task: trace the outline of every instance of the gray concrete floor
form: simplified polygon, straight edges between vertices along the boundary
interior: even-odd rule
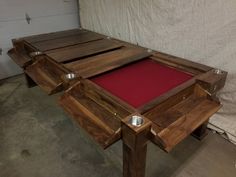
[[[85,132],[75,125],[57,104],[58,95],[48,96],[38,87],[31,88],[27,88],[23,76],[18,76],[4,81],[0,81],[0,177],[86,177],[90,176],[97,177],[122,177],[122,155],[121,142],[116,143],[108,149],[104,151],[89,138]],[[235,146],[216,134],[211,133],[202,142],[190,137],[176,147],[171,153],[167,154],[154,145],[149,143],[148,147],[147,164],[147,170],[146,174],[149,177],[236,177],[236,146]]]

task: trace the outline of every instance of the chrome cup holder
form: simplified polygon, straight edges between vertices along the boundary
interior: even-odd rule
[[[65,75],[65,78],[68,80],[73,80],[77,78],[77,75],[74,73],[69,73]]]
[[[29,56],[33,58],[40,55],[43,55],[43,53],[39,51],[35,51],[37,52],[33,52],[29,53]]]
[[[129,122],[132,126],[139,127],[142,125],[143,125],[144,121],[144,120],[141,116],[135,115],[134,115],[130,118],[130,122]]]
[[[218,69],[214,69],[214,71],[213,72],[218,75],[222,75],[224,72],[222,70]]]

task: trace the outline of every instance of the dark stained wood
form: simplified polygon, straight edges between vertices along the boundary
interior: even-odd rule
[[[68,114],[73,117],[73,119],[91,135],[103,148],[107,148],[111,144],[120,139],[120,135],[121,131],[120,127],[121,117],[131,113],[123,108],[117,103],[113,101],[109,97],[105,95],[105,97],[99,92],[94,89],[91,90],[91,85],[85,86],[88,84],[81,81],[72,87],[61,97],[60,102],[61,105]],[[112,105],[108,105],[109,102]]]
[[[84,29],[71,29],[73,30],[68,30],[55,32],[43,34],[35,35],[22,38],[25,41],[30,44],[36,43],[38,42],[47,41],[51,40],[65,37],[70,36],[79,35],[77,34],[87,33],[88,31]]]
[[[73,119],[76,122],[90,134],[93,139],[100,144],[103,148],[107,148],[112,143],[120,138],[120,132],[113,132],[112,129],[100,120],[99,120],[98,116],[97,116],[90,112],[91,107],[87,108],[84,106],[72,96],[66,94],[61,97],[60,104],[64,109]],[[113,140],[110,139],[112,136]],[[117,135],[115,137],[114,133],[115,134]]]
[[[178,57],[167,54],[161,52],[157,52],[153,54],[153,56],[163,60],[164,62],[164,60],[174,64],[175,62],[175,64],[185,66],[192,69],[201,71],[202,72],[206,72],[212,69],[211,67],[198,63],[188,60]]]
[[[104,35],[82,29],[74,29],[65,31],[32,36],[18,39],[13,41],[14,48],[8,52],[9,56],[25,71],[27,81],[30,86],[36,84],[49,94],[56,93],[66,89],[59,102],[62,107],[72,118],[78,124],[87,131],[90,136],[104,148],[108,147],[117,141],[122,137],[123,143],[123,177],[144,177],[147,147],[148,139],[168,152],[189,135],[191,134],[199,139],[203,138],[206,134],[206,127],[209,117],[217,111],[221,105],[215,93],[224,86],[226,80],[227,72],[223,71],[218,73],[213,68],[191,61],[159,52],[147,52],[147,49],[116,39],[109,39]],[[93,76],[116,69],[125,65],[146,58],[150,58],[161,64],[193,75],[193,78],[186,82],[167,92],[141,107],[136,109],[89,80]],[[130,123],[130,117],[137,114],[143,118],[144,124],[139,127],[132,126]],[[45,51],[43,55],[32,58],[28,55],[35,51]],[[69,80],[64,76],[69,73],[77,74],[74,80]]]
[[[119,49],[94,56],[72,62],[65,64],[65,67],[76,73],[78,73],[81,77],[86,78],[94,76],[102,73],[122,66],[131,62],[146,58],[150,56],[150,53],[146,52],[146,50],[138,48],[128,47],[127,48],[126,46]]]
[[[59,49],[51,50],[46,52],[47,55],[53,59],[58,62],[69,62],[69,61],[96,54],[100,54],[99,53],[108,51],[120,48],[122,47],[122,45],[114,41],[106,39],[102,39],[104,40],[99,40],[82,44],[66,47]]]
[[[35,82],[46,92],[50,95],[51,94],[56,93],[63,90],[63,85],[61,77],[66,74],[68,73],[68,71],[59,66],[54,62],[44,56],[40,57],[31,65],[26,68],[25,71],[26,74],[31,77],[31,79]]]
[[[24,74],[25,76],[26,83],[28,88],[30,88],[38,85],[26,74]]]
[[[82,79],[81,81],[80,88],[83,89],[84,93],[99,104],[112,113],[116,115],[117,118],[121,119],[125,117],[136,110],[131,106],[126,103],[115,96],[111,94],[104,89],[99,86],[88,80]]]
[[[197,80],[201,86],[209,92],[209,93],[214,94],[218,91],[224,87],[226,81],[227,73],[227,72],[221,70],[220,73],[217,74],[216,72],[217,70],[215,69],[213,69],[203,74],[198,76],[197,79]]]
[[[146,113],[149,110],[160,104],[166,100],[172,99],[174,97],[171,97],[179,93],[182,93],[182,91],[191,86],[196,82],[196,78],[195,77],[191,79],[178,86],[171,90],[158,97],[150,102],[139,108],[138,107],[138,112],[140,112],[142,114]],[[172,100],[175,101],[175,99]],[[178,101],[180,101],[179,99]]]
[[[32,61],[30,57],[24,53],[21,53],[17,52],[15,48],[12,49],[8,51],[8,56],[11,57],[12,60],[18,65],[22,68],[24,68],[32,63]]]
[[[164,102],[162,105],[158,106],[149,112],[143,115],[150,119],[159,129],[154,129],[157,139],[153,139],[153,142],[158,144],[163,143],[161,146],[165,150],[169,152],[172,148],[185,138],[195,130],[207,121],[211,115],[215,113],[221,106],[219,103],[209,99],[207,94],[200,86],[196,85],[193,89],[189,88],[194,92],[190,95],[186,94],[183,98],[181,93],[179,97],[173,98],[173,100],[182,98],[182,101],[177,101],[177,104],[173,105],[173,101],[171,100]],[[186,89],[186,93],[190,92]],[[159,142],[160,138],[163,141]]]
[[[208,123],[208,119],[207,121],[197,128],[192,134],[192,136],[193,136],[198,139],[201,140],[207,136],[208,132],[207,127]]]
[[[67,36],[59,38],[53,39],[50,40],[37,42],[32,44],[32,46],[36,48],[40,51],[47,51],[60,48],[67,47],[73,45],[85,43],[89,42],[104,39],[99,35],[93,33],[87,32],[85,33],[83,33],[71,36]]]
[[[123,177],[145,177],[146,158],[147,146],[148,138],[148,134],[151,128],[151,123],[149,120],[142,116],[138,114],[133,114],[122,120],[122,130],[123,150]],[[130,119],[133,115],[138,115],[143,118],[144,122],[144,124],[139,127],[135,127],[130,124]]]

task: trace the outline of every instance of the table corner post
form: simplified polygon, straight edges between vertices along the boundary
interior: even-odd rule
[[[207,121],[205,122],[195,130],[192,134],[192,136],[198,139],[198,140],[202,140],[203,139],[207,136],[208,132],[207,127],[209,121]]]
[[[133,114],[129,116],[122,120],[122,129],[123,151],[123,177],[145,177],[146,159],[147,146],[148,138],[147,138],[151,128],[151,121],[144,117],[139,114]]]

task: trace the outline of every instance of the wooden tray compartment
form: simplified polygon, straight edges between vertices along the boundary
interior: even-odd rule
[[[33,63],[32,59],[29,54],[36,51],[35,49],[27,45],[22,41],[24,40],[15,40],[13,41],[14,45],[14,48],[13,48],[8,51],[8,55],[12,58],[14,62],[22,68],[24,68],[29,65]]]
[[[197,84],[195,84],[175,95],[171,97],[154,108],[145,113],[144,116],[151,120],[153,122],[152,127],[152,135],[151,140],[165,150],[169,152],[172,148],[184,139],[205,122],[216,112],[218,111],[221,106],[219,103],[211,99],[211,98],[204,89]]]
[[[132,110],[128,108],[121,104],[110,95],[98,87],[88,80],[81,80],[81,81],[65,92],[65,93],[60,100],[60,104],[64,109],[75,121],[91,135],[93,139],[97,142],[104,148],[106,148],[121,138],[121,119],[131,114]]]
[[[45,56],[40,56],[42,57],[37,57],[37,59],[33,64],[29,66],[25,69],[25,73],[35,82],[45,91],[50,95],[51,94],[56,93],[63,90],[63,81],[62,77],[66,74],[70,72],[68,71],[56,63]]]

